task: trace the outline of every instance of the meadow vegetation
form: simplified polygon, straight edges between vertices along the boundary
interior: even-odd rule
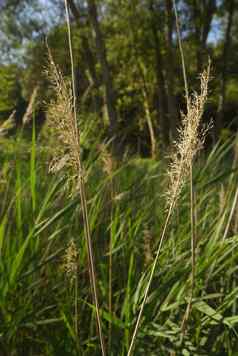
[[[1,227],[0,231],[1,271],[1,353],[5,355],[95,355],[101,354],[95,320],[95,311],[91,297],[81,203],[78,194],[69,189],[69,181],[59,172],[55,176],[49,173],[49,156],[44,145],[36,144],[33,126],[32,142],[23,142],[16,146],[9,139],[2,143],[8,150],[8,154],[1,155]],[[190,295],[191,284],[190,239],[191,235],[189,185],[185,184],[173,213],[160,254],[145,307],[138,335],[135,354],[142,355],[146,352],[152,355],[209,355],[234,355],[237,349],[237,284],[236,280],[237,260],[237,139],[233,137],[225,142],[218,142],[210,152],[200,153],[194,165],[194,184],[196,244],[196,270],[191,311],[182,340],[181,326]],[[102,327],[108,353],[112,355],[127,355],[132,332],[144,294],[166,216],[166,193],[169,183],[167,161],[126,157],[120,164],[114,162],[105,145],[98,152],[98,141],[90,142],[91,152],[84,165],[87,188],[87,203],[94,250]],[[90,134],[94,128],[85,128],[81,129]]]
[[[115,99],[105,55],[104,41],[97,17],[95,1],[88,0],[89,17],[94,28],[104,90],[105,105],[102,109],[101,97],[91,92],[94,110],[87,103],[88,97],[78,93],[74,51],[75,46],[69,10],[71,1],[65,0],[66,22],[61,29],[67,45],[66,74],[57,59],[55,48],[47,41],[37,45],[44,46],[44,68],[41,82],[29,101],[20,124],[14,120],[21,98],[10,105],[16,109],[7,123],[17,125],[12,133],[2,126],[0,143],[0,356],[55,356],[98,355],[123,356],[138,355],[229,356],[238,355],[238,277],[238,140],[236,132],[230,127],[228,133],[217,126],[212,118],[203,119],[211,95],[213,99],[213,64],[206,62],[194,86],[197,92],[188,87],[187,68],[183,58],[186,53],[177,17],[178,58],[182,66],[183,87],[182,112],[177,118],[179,125],[166,133],[156,121],[146,84],[146,70],[139,56],[136,67],[142,76],[138,82],[142,88],[142,94],[138,101],[143,106],[144,118],[143,138],[146,142],[146,155],[135,148],[132,137],[133,125],[125,124],[128,131],[121,141],[122,121],[113,103]],[[4,97],[4,116],[9,107]],[[12,78],[8,83],[14,96]],[[43,111],[45,123],[38,122]],[[107,112],[103,117],[97,107]],[[122,105],[124,110],[127,104],[132,109],[132,102]],[[57,29],[51,32],[52,37],[57,35]]]

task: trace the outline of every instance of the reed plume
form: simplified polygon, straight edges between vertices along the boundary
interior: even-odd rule
[[[208,93],[208,85],[210,73],[210,61],[208,67],[200,76],[201,86],[200,94],[194,93],[189,97],[187,97],[187,110],[186,114],[182,114],[182,124],[179,130],[179,138],[174,144],[174,152],[171,156],[171,163],[168,171],[169,181],[169,187],[166,194],[167,196],[167,213],[163,229],[160,237],[159,244],[152,266],[148,282],[146,286],[143,299],[137,319],[127,356],[131,356],[132,354],[144,309],[148,296],[149,291],[154,275],[158,261],[163,242],[165,238],[168,226],[176,203],[181,193],[183,187],[190,172],[193,160],[198,150],[202,148],[204,140],[208,127],[201,129],[201,120]]]
[[[78,251],[74,240],[72,238],[69,243],[65,252],[65,254],[63,257],[63,263],[62,267],[68,278],[71,284],[73,282],[77,276],[78,262]]]
[[[179,133],[177,141],[174,143],[173,152],[171,156],[171,163],[168,172],[170,182],[167,194],[167,200],[168,206],[175,203],[179,197],[190,170],[191,165],[196,154],[203,146],[206,133],[210,127],[210,124],[201,128],[201,119],[204,111],[204,107],[207,100],[208,92],[208,85],[210,74],[210,61],[208,67],[200,76],[201,87],[200,90],[200,94],[194,92],[187,100],[187,114],[182,113],[182,124],[178,131]]]
[[[52,128],[55,138],[58,142],[54,148],[54,157],[50,165],[50,171],[55,172],[55,173],[65,168],[72,168],[73,173],[80,172],[81,175],[80,147],[79,144],[79,131],[74,119],[71,86],[69,82],[65,80],[62,74],[55,64],[50,50],[48,48],[49,58],[49,69],[46,71],[51,84],[55,97],[50,103],[48,107],[47,116],[49,124]],[[77,175],[73,176],[77,178]]]
[[[193,178],[193,156],[188,160],[187,171],[189,171],[190,191],[190,213],[191,235],[191,288],[189,301],[183,318],[181,327],[182,333],[181,341],[182,341],[186,330],[186,326],[191,312],[193,296],[194,292],[196,271],[196,242],[197,244],[196,228],[195,208]],[[184,53],[182,43],[180,25],[176,2],[177,1],[173,0],[173,5],[175,17],[177,38],[178,38],[179,51],[181,60],[185,94],[187,106],[187,113],[192,112],[190,102],[188,87],[187,73],[186,69]],[[205,97],[203,99],[201,95],[202,100],[206,99],[207,93],[204,93]],[[194,105],[199,111],[199,105]],[[210,59],[208,68],[210,73]],[[195,146],[199,147],[198,141]],[[196,152],[195,149],[193,154],[195,156]],[[203,132],[203,137],[205,137],[205,132]],[[200,108],[204,107],[200,104]],[[173,182],[173,178],[171,175],[171,179]],[[201,94],[203,91],[201,87]]]
[[[72,45],[70,20],[69,16],[68,1],[65,0],[66,21],[68,34],[69,52],[71,63],[71,83],[66,81],[60,71],[55,64],[49,49],[49,69],[48,73],[55,94],[55,98],[49,106],[48,116],[52,126],[54,127],[55,133],[61,143],[57,148],[54,160],[51,166],[51,170],[57,171],[65,167],[70,168],[69,176],[74,178],[76,182],[76,187],[79,192],[84,225],[84,233],[86,241],[88,258],[90,281],[94,302],[99,336],[102,355],[106,355],[102,331],[102,326],[100,314],[97,290],[94,257],[92,243],[91,233],[89,224],[86,191],[84,175],[80,153],[80,132],[78,127],[77,118],[76,93],[75,87],[74,64]]]

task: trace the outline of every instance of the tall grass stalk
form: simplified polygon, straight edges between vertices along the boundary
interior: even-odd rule
[[[237,189],[236,189],[232,205],[228,219],[223,236],[223,240],[225,240],[228,234],[232,219],[235,212],[238,200],[238,186]]]
[[[76,190],[78,187],[80,197],[82,213],[83,217],[84,233],[86,241],[90,279],[90,283],[95,307],[98,330],[102,355],[106,355],[103,336],[97,289],[96,275],[94,257],[91,234],[89,220],[87,203],[85,182],[83,168],[80,155],[80,134],[77,121],[76,88],[74,68],[74,62],[72,44],[71,27],[69,14],[68,1],[65,0],[65,8],[67,28],[71,69],[72,94],[70,93],[68,85],[65,82],[62,75],[58,70],[49,51],[51,70],[50,76],[56,93],[56,100],[49,107],[49,117],[55,126],[55,131],[58,131],[59,138],[67,149],[69,154],[67,154],[63,151],[59,152],[58,163],[57,158],[55,159],[56,163],[52,166],[52,170],[59,170],[64,166],[68,166],[75,171]],[[77,292],[74,296],[77,297]],[[76,313],[78,308],[75,308]]]
[[[194,292],[195,283],[196,267],[196,234],[194,204],[194,199],[193,178],[193,167],[191,163],[190,168],[190,213],[191,235],[191,287],[189,300],[187,306],[182,322],[181,328],[182,332],[181,338],[182,340],[186,331],[187,322],[189,318],[191,311],[192,307],[192,303]]]
[[[112,157],[108,156],[107,162],[105,162],[105,165],[107,165],[108,175],[109,173],[110,185],[110,198],[111,202],[110,221],[110,230],[109,251],[109,267],[108,276],[109,280],[108,281],[109,285],[108,302],[108,306],[110,315],[112,318],[113,306],[112,300],[113,290],[112,284],[113,268],[113,255],[112,257],[113,249],[113,230],[114,208],[114,198],[115,194],[114,189],[114,183],[112,173],[113,175],[112,168],[113,164]],[[111,350],[112,334],[112,324],[110,320],[109,324],[108,337],[108,349],[109,355]]]
[[[190,191],[190,213],[191,235],[191,287],[190,296],[186,311],[183,318],[181,327],[182,331],[182,340],[186,330],[187,321],[188,321],[192,306],[192,302],[194,291],[195,282],[196,256],[196,232],[195,223],[194,204],[194,200],[193,177],[193,163],[191,160],[189,169]],[[185,93],[187,106],[187,110],[189,110],[189,99],[188,84],[184,53],[182,44],[180,26],[176,3],[175,0],[173,0],[173,4],[175,16],[176,26],[176,31],[179,45],[179,49],[181,60],[183,76]]]
[[[148,296],[148,294],[155,271],[158,261],[163,242],[164,239],[166,234],[169,223],[175,203],[175,201],[172,201],[170,205],[167,215],[163,230],[161,236],[158,249],[157,248],[156,256],[153,263],[150,275],[149,280],[146,287],[144,296],[140,309],[137,319],[136,323],[127,355],[127,356],[131,356],[133,351],[136,339],[140,324],[144,309]]]
[[[154,275],[161,250],[175,205],[179,197],[187,177],[190,175],[191,180],[191,169],[194,156],[201,147],[203,143],[206,130],[199,132],[202,115],[204,110],[204,106],[207,98],[209,77],[210,73],[210,63],[208,67],[201,75],[201,90],[200,94],[194,93],[192,97],[188,97],[187,108],[187,113],[182,115],[182,125],[179,131],[179,136],[178,140],[175,144],[175,150],[171,158],[171,164],[168,173],[170,180],[170,185],[167,194],[168,209],[164,225],[160,239],[159,244],[146,287],[143,299],[132,337],[127,356],[132,355],[133,350],[140,324],[144,309],[148,296],[149,291]]]
[[[112,285],[113,267],[113,259],[112,255],[113,243],[113,236],[112,231],[110,231],[109,250],[109,260],[108,279],[109,286],[108,299],[108,308],[110,316],[112,316]],[[109,321],[108,336],[108,352],[110,353],[111,348],[112,334],[112,326],[111,321]],[[112,225],[113,216],[113,212],[111,212],[111,216],[110,220]]]
[[[110,215],[110,227],[108,249],[108,309],[110,317],[112,318],[113,306],[113,299],[112,301],[113,293],[112,281],[113,273],[113,240],[114,234],[113,221],[115,217],[114,201],[115,195],[114,181],[114,177],[113,173],[115,162],[106,145],[102,144],[101,143],[100,148],[101,157],[103,165],[103,170],[107,176],[109,181],[108,188],[109,205]],[[111,350],[112,338],[112,323],[109,319],[108,332],[108,353],[110,354]]]
[[[65,0],[65,6],[68,35],[69,48],[71,64],[72,85],[73,93],[73,107],[75,126],[75,133],[77,132],[76,138],[76,142],[78,146],[78,178],[79,182],[80,196],[82,207],[83,216],[84,224],[84,231],[87,243],[87,249],[89,261],[89,265],[91,284],[94,300],[96,311],[97,322],[102,354],[103,356],[106,355],[102,330],[102,326],[99,308],[99,304],[98,299],[96,281],[96,276],[92,243],[90,228],[89,223],[88,214],[85,185],[80,155],[80,141],[79,132],[77,126],[77,114],[76,95],[75,76],[72,43],[71,30],[69,13],[68,2],[69,1]]]
[[[186,102],[188,106],[189,96],[188,83],[187,78],[185,61],[183,47],[182,48],[182,43],[180,27],[179,18],[177,9],[176,2],[177,1],[173,0],[173,5],[175,16],[176,27],[177,39],[178,37],[179,50],[181,59],[183,76],[186,101]]]

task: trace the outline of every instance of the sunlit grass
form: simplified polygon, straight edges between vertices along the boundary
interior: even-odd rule
[[[99,355],[100,351],[94,318],[94,309],[91,303],[87,267],[87,258],[80,204],[77,196],[69,196],[63,176],[55,177],[48,173],[48,158],[37,145],[36,152],[33,135],[31,144],[25,143],[26,151],[15,145],[11,155],[1,153],[1,164],[0,285],[1,349],[7,354],[16,351],[18,355],[34,355],[38,352],[48,355]],[[195,291],[192,309],[183,343],[180,343],[181,324],[188,300],[190,284],[190,251],[189,186],[184,187],[164,244],[149,295],[138,336],[135,354],[167,355],[173,352],[179,355],[186,351],[193,355],[212,354],[235,354],[238,316],[236,299],[237,293],[236,273],[238,256],[237,214],[233,214],[226,238],[223,239],[237,187],[237,165],[233,151],[235,140],[230,140],[222,144],[217,144],[211,151],[201,154],[194,167],[194,175],[196,190],[196,200],[197,258]],[[87,173],[89,220],[93,234],[103,329],[107,341],[109,323],[111,327],[111,355],[127,355],[132,330],[149,276],[151,265],[148,259],[148,252],[153,257],[158,245],[158,240],[164,219],[165,194],[168,184],[166,173],[166,162],[135,158],[118,165],[112,172],[116,195],[110,196],[110,178],[105,170],[96,141],[85,167],[90,167]],[[78,252],[78,338],[75,334],[74,321],[74,290],[62,267],[67,246],[75,235]],[[113,263],[111,283],[108,277],[109,252]],[[112,302],[111,314],[108,302],[110,287]],[[146,230],[150,237],[149,246],[145,238]],[[3,146],[3,152],[7,152],[9,146]],[[107,249],[112,238],[111,252]]]

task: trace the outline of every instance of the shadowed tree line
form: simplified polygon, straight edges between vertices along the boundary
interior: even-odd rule
[[[117,0],[86,1],[68,0],[73,27],[73,41],[75,57],[77,94],[79,110],[86,120],[95,120],[107,138],[113,138],[118,148],[128,147],[134,152],[155,156],[158,150],[165,150],[176,136],[181,110],[185,105],[183,84],[173,4],[173,0]],[[70,66],[66,36],[66,27],[62,3],[54,0],[48,2],[21,0],[22,1],[6,0],[1,3],[2,20],[0,27],[1,54],[0,75],[0,106],[1,132],[7,133],[12,127],[21,126],[24,121],[24,114],[28,116],[37,101],[36,115],[39,122],[45,119],[44,104],[50,96],[51,90],[45,73],[48,59],[46,40],[54,58],[66,77],[70,75]],[[236,0],[223,1],[213,0],[181,0],[176,2],[178,10],[186,64],[188,73],[189,85],[196,88],[197,77],[211,57],[212,63],[212,76],[210,101],[207,107],[207,118],[212,117],[214,121],[213,140],[219,139],[225,127],[231,130],[237,129],[238,97],[237,53],[238,43],[236,35],[238,28],[237,5]],[[15,109],[15,119],[7,120]],[[31,98],[37,87],[37,95]]]

